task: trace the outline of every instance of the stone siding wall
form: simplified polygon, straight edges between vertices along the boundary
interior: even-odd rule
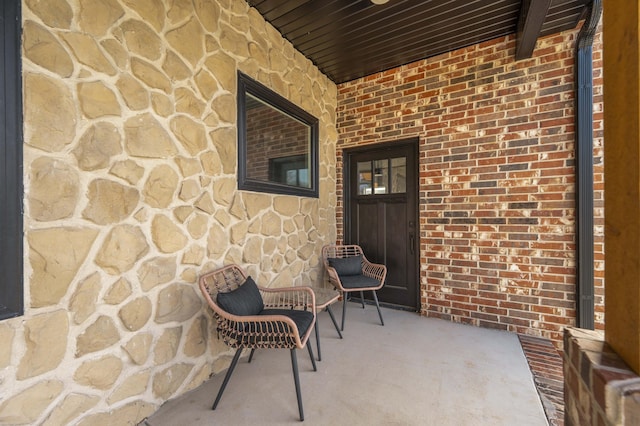
[[[162,403],[198,385],[228,364],[228,349],[215,337],[215,325],[196,286],[200,272],[230,263],[243,264],[260,285],[273,286],[315,284],[320,278],[320,246],[336,240],[335,203],[336,87],[242,0],[23,0],[24,179],[25,267],[24,275],[25,315],[0,323],[0,424],[136,424]],[[236,98],[236,70],[242,71],[320,119],[320,199],[314,199],[237,191]]]
[[[338,90],[338,195],[343,193],[342,149],[419,136],[420,150],[420,264],[421,312],[428,316],[550,338],[561,345],[563,327],[575,324],[574,55],[577,29],[540,39],[531,59],[514,61],[515,35],[500,38],[339,85]],[[602,42],[600,32],[594,44],[595,279],[597,328],[604,328],[604,248],[602,78]],[[338,238],[343,239],[343,205],[338,201]]]

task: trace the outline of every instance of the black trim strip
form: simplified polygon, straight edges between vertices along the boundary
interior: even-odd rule
[[[21,0],[4,0],[0,5],[0,32],[3,38],[0,42],[0,69],[2,73],[0,80],[0,126],[1,166],[0,213],[0,265],[2,277],[0,281],[0,320],[21,315],[24,310],[23,271],[22,178],[23,174],[22,157],[22,94],[20,43],[21,37]]]
[[[576,112],[575,116],[576,140],[575,146],[576,152],[576,269],[576,317],[578,327],[586,329],[594,329],[594,257],[593,212],[594,208],[593,155],[593,87],[592,50],[593,40],[602,11],[602,0],[592,0],[591,5],[586,5],[588,16],[578,36],[576,49]]]

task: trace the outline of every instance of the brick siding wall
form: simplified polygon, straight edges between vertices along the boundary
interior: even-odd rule
[[[576,30],[540,39],[533,58],[514,62],[515,36],[504,37],[410,64],[340,85],[338,99],[338,240],[343,238],[343,174],[342,149],[419,136],[419,184],[421,313],[427,316],[550,338],[560,345],[563,327],[575,324],[574,62]],[[603,328],[604,310],[603,163],[601,37],[600,32],[594,47],[594,109],[596,321],[598,328]]]

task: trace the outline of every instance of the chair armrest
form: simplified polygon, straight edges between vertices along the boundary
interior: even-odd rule
[[[339,276],[337,272],[334,267],[330,266],[327,264],[325,268],[328,274],[328,278],[330,283],[339,291],[343,292],[344,290]]]
[[[386,266],[382,264],[378,264],[369,262],[365,257],[363,260],[363,275],[376,279],[383,283],[385,279],[387,270]]]

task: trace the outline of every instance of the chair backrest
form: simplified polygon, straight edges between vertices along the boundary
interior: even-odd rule
[[[225,315],[225,311],[217,304],[217,297],[218,293],[227,293],[236,289],[245,282],[247,275],[238,265],[232,264],[204,274],[199,279],[199,286],[204,297],[209,305],[217,315]]]
[[[361,255],[364,260],[365,257],[362,248],[358,245],[327,245],[322,248],[322,254],[323,262],[326,269],[329,265],[328,260],[330,258],[344,258]]]

